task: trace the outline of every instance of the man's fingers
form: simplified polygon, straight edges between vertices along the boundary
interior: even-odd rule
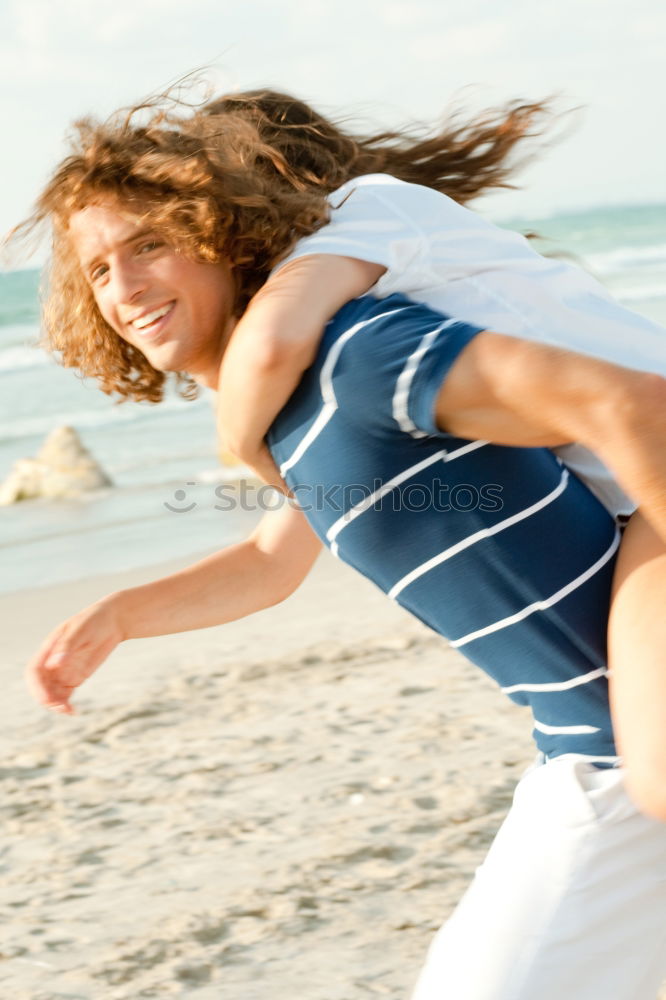
[[[45,664],[53,650],[58,637],[49,636],[42,644],[27,665],[27,672],[35,672],[41,669]]]
[[[59,702],[50,701],[45,703],[45,707],[60,714],[67,714],[72,715],[76,713],[73,705],[67,701],[57,701]]]
[[[98,602],[69,619],[52,631],[28,665],[26,678],[30,691],[39,703],[51,710],[64,714],[75,714],[75,710],[70,701],[72,694],[97,668],[122,639],[115,611],[106,602]]]
[[[27,678],[29,686],[37,700],[47,708],[65,714],[74,714],[69,699],[75,686],[71,681],[75,678],[68,676],[67,668],[73,655],[57,645],[62,639],[56,636],[47,640],[27,668]]]
[[[46,669],[51,670],[56,669],[62,665],[66,659],[68,654],[63,650],[54,650],[48,654],[43,664]]]

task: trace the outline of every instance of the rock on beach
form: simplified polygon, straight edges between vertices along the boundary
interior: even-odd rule
[[[0,506],[6,506],[24,500],[37,498],[60,499],[78,496],[84,493],[113,485],[111,480],[81,441],[76,431],[68,426],[61,426],[54,429],[47,437],[36,457],[19,459],[14,465],[6,480],[0,486]]]

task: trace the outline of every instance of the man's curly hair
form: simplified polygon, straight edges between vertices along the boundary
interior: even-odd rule
[[[548,103],[514,103],[461,125],[453,118],[433,135],[422,138],[403,132],[386,132],[364,137],[351,135],[298,99],[270,90],[256,90],[221,97],[194,110],[170,99],[143,103],[102,123],[89,117],[74,124],[69,155],[62,161],[38,199],[33,215],[15,230],[11,238],[28,235],[46,221],[51,223],[52,251],[43,292],[43,347],[58,353],[60,362],[98,380],[103,392],[156,403],[163,398],[166,376],[153,368],[139,350],[119,337],[101,316],[73,248],[68,229],[72,214],[93,203],[116,202],[188,256],[206,262],[230,261],[236,285],[235,314],[240,315],[272,269],[298,238],[312,233],[328,220],[327,196],[348,179],[367,173],[384,172],[435,188],[462,203],[490,188],[505,186],[512,169],[509,154],[548,112]],[[175,375],[182,395],[193,398],[197,385],[183,373]]]
[[[92,203],[115,201],[163,235],[166,240],[190,257],[207,262],[230,260],[236,284],[235,313],[241,314],[253,293],[262,285],[275,261],[301,236],[312,232],[327,220],[325,193],[305,189],[290,175],[281,155],[258,140],[255,128],[241,115],[177,117],[158,108],[151,111],[149,122],[137,126],[134,114],[102,123],[89,118],[75,123],[70,154],[59,166],[37,201],[35,212],[13,235],[25,235],[45,221],[51,222],[52,248],[43,291],[43,347],[59,353],[61,363],[97,380],[104,392],[157,403],[163,396],[166,375],[154,369],[139,350],[120,338],[102,318],[74,251],[68,228],[72,214]],[[186,397],[196,396],[196,385],[184,375],[176,376]],[[283,173],[289,180],[276,181]]]

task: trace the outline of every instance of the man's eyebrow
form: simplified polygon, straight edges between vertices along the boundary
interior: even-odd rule
[[[155,226],[146,224],[140,228],[131,235],[121,240],[121,244],[125,245],[139,239],[157,234],[157,230]]]
[[[117,246],[126,246],[145,237],[155,235],[157,231],[155,227],[146,225],[134,232],[118,241]],[[98,251],[82,261],[81,266],[84,271],[89,271],[98,261],[106,256],[106,251]]]

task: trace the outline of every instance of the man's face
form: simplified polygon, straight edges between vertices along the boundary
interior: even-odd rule
[[[102,317],[119,336],[139,349],[156,370],[186,372],[204,384],[215,387],[220,362],[235,321],[232,315],[234,288],[230,264],[225,261],[214,264],[192,260],[181,253],[116,201],[91,204],[71,216],[69,232],[84,275],[90,286]]]

